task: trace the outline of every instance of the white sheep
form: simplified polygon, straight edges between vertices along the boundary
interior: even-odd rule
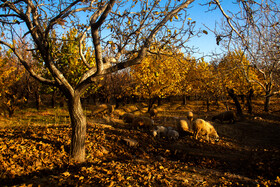
[[[168,128],[167,128],[163,126],[157,126],[157,128],[152,131],[154,132],[152,132],[154,137],[162,138],[167,136]]]
[[[177,140],[179,137],[179,133],[175,130],[168,130],[167,132],[167,136],[169,140]]]
[[[210,136],[214,137],[216,141],[219,141],[219,137],[215,129],[209,122],[205,121],[202,119],[199,119],[195,120],[193,124],[193,128],[195,139],[199,138],[198,137],[198,135],[206,135],[206,138],[209,143],[209,136]]]

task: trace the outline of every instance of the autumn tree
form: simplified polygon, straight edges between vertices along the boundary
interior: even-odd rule
[[[218,76],[222,79],[223,84],[227,91],[232,90],[236,96],[236,97],[240,96],[242,100],[243,104],[245,101],[245,97],[247,101],[247,105],[249,113],[253,112],[252,111],[251,101],[252,99],[252,94],[259,95],[261,92],[261,88],[257,84],[253,84],[247,81],[247,78],[252,79],[258,80],[258,76],[256,71],[251,65],[251,63],[247,58],[243,51],[239,49],[240,50],[235,50],[227,54],[222,58],[217,67],[217,72]],[[241,111],[238,112],[242,113]],[[245,75],[246,73],[247,77]]]
[[[184,46],[184,36],[188,31],[188,27],[184,25],[187,15],[187,8],[195,0],[175,1],[170,0],[166,1],[142,1],[138,0],[128,1],[103,0],[97,1],[85,1],[81,0],[71,1],[30,1],[1,1],[0,6],[1,10],[0,21],[2,25],[1,31],[6,36],[1,38],[0,43],[1,44],[13,51],[18,60],[32,76],[39,81],[48,85],[58,87],[67,99],[72,131],[70,150],[71,157],[78,161],[84,162],[85,156],[86,120],[80,100],[81,96],[93,83],[106,75],[126,68],[142,62],[155,38],[163,44],[168,41],[175,46]],[[79,36],[78,40],[80,44],[80,58],[83,63],[84,73],[72,83],[72,78],[66,76],[68,75],[59,68],[64,62],[62,57],[53,52],[56,46],[52,45],[56,40],[63,40],[61,34],[74,27],[77,28]],[[34,71],[32,66],[18,51],[20,50],[13,43],[13,39],[18,36],[19,28],[23,30],[24,34],[22,38],[26,38],[33,45],[25,48],[26,52],[31,52],[40,59],[42,60],[42,68],[52,76],[44,77]],[[82,49],[84,40],[87,44],[91,40],[95,58],[93,64],[86,59]],[[169,27],[177,30],[171,36],[165,35]],[[180,24],[172,24],[177,22]]]
[[[213,70],[213,66],[209,63],[208,63],[203,59],[202,59],[197,62],[195,67],[193,76],[191,80],[192,89],[193,94],[194,94],[201,97],[201,98],[205,99],[207,107],[208,112],[209,110],[210,104],[210,100],[211,102],[212,98],[215,98],[215,94],[217,89],[216,75],[214,71]]]
[[[178,95],[181,95],[183,100],[183,105],[186,105],[187,103],[187,98],[195,95],[194,89],[195,81],[197,73],[196,70],[197,64],[197,60],[189,55],[188,55],[183,58],[184,59],[177,58],[179,61],[180,79],[178,80],[178,84],[177,86],[179,90],[178,91]]]
[[[168,96],[177,95],[181,89],[179,84],[184,67],[185,68],[188,66],[183,67],[182,65],[184,62],[188,64],[188,61],[184,61],[184,55],[177,51],[177,53],[168,48],[159,52],[157,48],[157,45],[153,45],[150,49],[153,53],[145,57],[142,63],[136,66],[132,67],[131,72],[132,78],[135,83],[135,89],[134,93],[146,99],[149,101],[148,106],[148,112],[154,103],[156,99],[160,99],[168,97]]]
[[[6,51],[2,50],[4,51],[1,51],[0,64],[0,105],[3,110],[8,112],[9,118],[13,115],[15,110],[19,107],[18,105],[25,99],[23,94],[22,94],[24,91],[24,87],[20,84],[22,83],[21,79],[22,79],[25,71],[19,64],[17,60],[13,55],[10,50]]]
[[[225,18],[221,32],[216,32],[217,43],[224,43],[231,51],[231,47],[236,48],[236,46],[241,47],[248,60],[251,62],[250,66],[254,68],[258,73],[258,77],[250,77],[245,70],[246,66],[239,66],[245,77],[248,82],[259,85],[262,89],[265,97],[264,108],[265,112],[269,110],[269,105],[271,97],[280,93],[279,84],[276,80],[279,67],[279,59],[280,55],[279,50],[279,34],[280,27],[279,20],[280,14],[279,3],[272,0],[258,1],[250,0],[252,1],[240,0],[236,2],[238,11],[236,12],[224,10],[219,0],[215,0],[210,3],[214,4],[221,11]]]
[[[101,80],[100,85],[101,85],[96,92],[96,94],[100,95],[102,97],[99,99],[103,98],[104,102],[111,103],[115,103],[117,108],[119,107],[121,103],[124,103],[126,99],[133,97],[133,86],[131,78],[130,71],[126,70],[122,70],[111,74],[106,76],[104,80],[106,81]]]

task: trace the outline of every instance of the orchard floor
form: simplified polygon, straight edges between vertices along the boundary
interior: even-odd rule
[[[11,118],[0,117],[0,186],[25,186],[30,185],[39,186],[155,186],[280,186],[280,103],[274,102],[271,106],[271,112],[267,113],[262,112],[262,105],[254,103],[254,115],[249,115],[245,113],[244,117],[233,124],[212,122],[221,138],[219,142],[212,141],[209,143],[204,140],[195,140],[192,134],[187,134],[174,141],[170,141],[166,139],[156,139],[149,133],[131,129],[128,124],[119,119],[118,115],[129,112],[139,115],[146,115],[146,108],[144,104],[129,105],[123,106],[116,110],[111,118],[100,115],[92,116],[88,106],[86,111],[88,120],[86,147],[86,163],[75,163],[68,158],[71,133],[67,111],[60,109],[46,109],[39,111],[28,109],[19,112]],[[177,102],[164,104],[158,108],[158,116],[154,119],[156,125],[175,126],[173,117],[183,117],[188,110],[194,111],[195,118],[202,118],[208,120],[215,114],[225,109],[212,106],[210,113],[206,111],[201,102],[193,101],[184,106]],[[126,139],[136,141],[138,145],[127,145]]]

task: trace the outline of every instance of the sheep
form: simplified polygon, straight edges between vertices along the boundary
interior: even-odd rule
[[[133,119],[132,123],[132,127],[138,129],[151,130],[154,125],[154,121],[151,119],[147,117],[145,117],[135,116]]]
[[[176,124],[178,132],[182,135],[187,133],[191,131],[192,129],[192,125],[191,121],[185,118],[176,118]]]
[[[195,139],[197,139],[199,134],[202,135],[206,135],[207,140],[209,143],[209,136],[210,136],[214,137],[216,142],[219,141],[219,137],[215,129],[210,123],[205,121],[202,119],[198,119],[196,120],[195,120],[193,124],[193,128]]]
[[[154,137],[163,138],[167,136],[168,128],[167,128],[163,126],[157,126],[157,128],[152,131],[154,132],[152,132]]]
[[[92,115],[96,115],[100,114],[104,115],[105,114],[111,115],[114,111],[114,106],[109,104],[101,104],[99,105],[98,105],[93,108],[92,109]]]
[[[212,121],[214,121],[218,119],[222,124],[224,121],[229,121],[229,123],[234,123],[236,119],[236,116],[234,112],[232,111],[226,111],[224,112],[223,112],[217,115],[212,117]]]
[[[126,123],[132,123],[133,120],[135,116],[131,113],[126,113],[121,116],[119,117]]]
[[[179,133],[175,130],[171,129],[173,130],[168,130],[167,132],[167,136],[169,140],[177,140],[179,137]]]
[[[193,112],[189,111],[186,113],[187,120],[188,119],[191,123],[193,120],[193,116],[194,118]]]

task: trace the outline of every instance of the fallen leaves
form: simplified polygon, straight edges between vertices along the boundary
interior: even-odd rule
[[[40,185],[81,186],[85,185],[94,186],[216,186],[228,186],[251,185],[271,186],[280,184],[279,171],[279,150],[266,148],[256,147],[250,150],[234,143],[225,137],[218,143],[208,143],[204,141],[198,141],[190,136],[183,137],[175,142],[154,139],[151,135],[137,130],[131,130],[124,128],[105,128],[96,124],[87,125],[86,156],[87,162],[79,164],[68,159],[71,130],[68,125],[37,125],[5,127],[0,127],[0,183],[9,186],[15,185],[19,186]],[[128,146],[123,139],[137,140],[138,146]]]

